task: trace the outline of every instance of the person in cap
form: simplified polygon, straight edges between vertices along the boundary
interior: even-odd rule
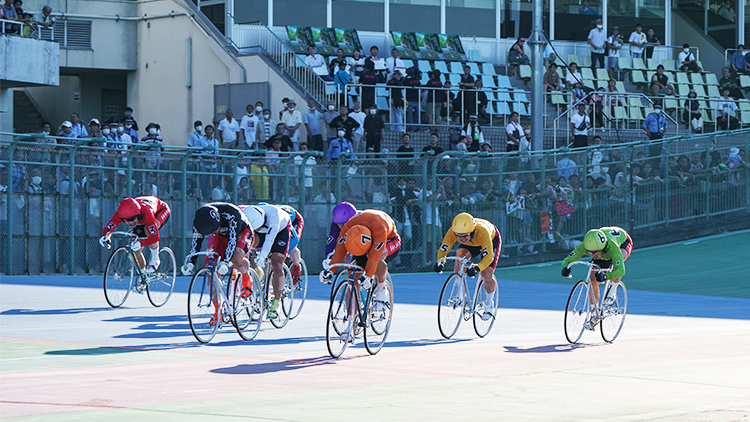
[[[653,105],[654,111],[647,116],[643,123],[643,128],[646,132],[650,140],[662,139],[666,133],[667,125],[666,119],[662,112],[662,107],[661,103],[657,102]]]
[[[590,30],[587,39],[587,41],[590,47],[592,66],[592,71],[595,71],[597,63],[598,62],[600,67],[605,69],[605,49],[607,41],[607,37],[603,27],[603,23],[602,19],[598,19],[596,23],[596,27]]]
[[[282,114],[281,124],[283,124],[287,135],[291,140],[295,151],[299,151],[299,129],[303,123],[302,115],[299,110],[296,109],[296,100],[290,99],[287,104],[287,110]]]
[[[608,53],[607,62],[607,67],[609,71],[610,79],[614,79],[614,76],[616,69],[619,73],[619,67],[618,63],[620,55],[620,51],[624,42],[620,33],[618,26],[613,26],[612,33],[607,40]]]

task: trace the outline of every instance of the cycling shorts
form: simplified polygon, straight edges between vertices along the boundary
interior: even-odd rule
[[[234,254],[234,251],[226,251],[228,244],[228,238],[221,235],[212,235],[209,241],[210,248],[218,253],[222,254],[221,259],[224,259],[222,252]],[[251,237],[253,233],[248,227],[238,235],[236,247],[244,251],[246,257],[250,249],[251,245],[248,241]]]
[[[289,245],[288,250],[291,251],[295,249],[299,243],[300,239],[297,235],[297,233],[294,227],[290,230],[290,234]]]
[[[271,247],[270,253],[279,253],[286,257],[290,249],[290,233],[291,231],[288,225],[287,228],[288,229],[279,231]],[[257,239],[257,245],[256,249],[262,249],[266,239],[266,233],[256,233]]]
[[[496,268],[500,254],[500,245],[501,247],[500,237],[499,233],[496,232],[492,242],[492,246],[494,251],[494,258],[490,266],[494,272]],[[461,244],[458,249],[464,249],[470,252],[472,258],[479,256],[485,257],[482,254],[482,246],[471,246]]]

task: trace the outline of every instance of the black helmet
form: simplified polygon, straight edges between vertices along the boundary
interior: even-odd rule
[[[216,231],[220,225],[220,213],[216,207],[208,204],[206,204],[196,210],[193,225],[194,229],[200,234],[204,236],[208,235]]]

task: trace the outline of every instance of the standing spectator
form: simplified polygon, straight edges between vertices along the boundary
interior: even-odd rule
[[[328,75],[328,71],[326,67],[325,60],[322,55],[316,54],[314,45],[307,48],[308,55],[305,59],[304,62],[307,68],[313,73],[317,75],[322,79],[326,81],[333,81],[332,77]]]
[[[263,144],[265,148],[270,150],[274,148],[274,143],[278,141],[279,145],[278,149],[279,151],[288,152],[292,151],[294,147],[290,138],[286,134],[285,126],[281,123],[276,126],[276,130],[274,134]]]
[[[132,128],[136,131],[140,130],[135,119],[133,115],[133,109],[130,107],[126,107],[124,110],[124,119],[126,119],[130,118],[131,121],[132,119]]]
[[[299,151],[299,129],[303,122],[301,113],[296,108],[296,102],[293,100],[289,100],[287,110],[283,115],[281,122],[284,126],[287,136],[289,136],[294,146],[294,151]],[[269,116],[270,118],[270,111]]]
[[[52,10],[50,6],[44,5],[41,12],[41,16],[39,18],[35,17],[34,21],[37,25],[48,29],[54,26],[56,20],[50,15]]]
[[[509,51],[508,56],[508,63],[515,65],[528,65],[530,62],[529,57],[525,53],[525,38],[521,37],[512,46]]]
[[[366,150],[372,149],[373,152],[379,153],[381,150],[381,143],[384,138],[385,125],[381,117],[377,112],[377,108],[374,104],[369,110],[369,113],[363,121],[362,128],[366,142]]]
[[[283,117],[284,112],[286,112],[288,108],[288,102],[290,101],[289,98],[284,97],[282,100],[282,110],[279,111],[279,119],[280,121]]]
[[[688,43],[683,44],[683,49],[678,55],[678,61],[680,64],[680,70],[687,73],[690,72],[698,73],[703,70],[698,66],[696,58],[694,54],[690,51],[690,47]]]
[[[28,193],[33,194],[43,194],[43,189],[41,185],[42,181],[42,176],[40,168],[32,168],[30,174],[31,178],[30,182],[28,186]]]
[[[443,148],[437,145],[439,140],[438,134],[433,132],[430,136],[429,141],[429,145],[425,146],[422,150],[422,152],[433,151],[435,156],[444,152]]]
[[[342,106],[340,109],[339,116],[333,119],[329,125],[330,128],[336,130],[343,129],[345,132],[345,137],[348,142],[348,145],[351,151],[351,141],[353,138],[353,133],[359,126],[356,120],[348,116],[348,107]]]
[[[662,106],[658,103],[654,103],[654,111],[647,116],[643,123],[643,127],[648,135],[650,140],[662,139],[665,134],[667,126],[667,122],[662,113]]]
[[[370,55],[365,60],[365,65],[366,67],[368,62],[371,62],[373,67],[373,71],[379,71],[380,75],[378,76],[383,76],[382,72],[386,70],[386,68],[383,59],[378,57],[379,50],[377,46],[371,46],[370,51]]]
[[[203,127],[202,123],[199,119],[194,122],[194,132],[191,133],[187,142],[188,147],[197,147],[203,145],[203,141],[204,135],[202,131]]]
[[[308,111],[305,112],[303,118],[307,133],[307,144],[312,150],[319,151],[323,151],[323,141],[319,122],[324,116],[315,106],[315,101],[311,99],[308,102]]]
[[[594,8],[590,7],[588,1],[583,1],[582,6],[582,7],[578,9],[578,13],[582,15],[599,15],[599,12]]]
[[[14,21],[20,20],[20,18],[17,14],[14,6],[13,5],[13,0],[5,0],[5,2],[0,10],[0,17],[5,20]],[[3,23],[4,27],[3,32],[7,34],[17,33],[19,29],[19,25]]]
[[[730,96],[736,99],[740,99],[743,98],[742,92],[740,88],[736,84],[736,79],[731,76],[727,68],[722,68],[722,77],[718,80],[721,93],[724,89],[728,89],[730,93]],[[750,54],[747,55],[750,56]]]
[[[486,93],[482,90],[483,86],[483,82],[482,79],[477,79],[475,83],[477,98],[476,104],[477,108],[477,115],[483,117],[488,125],[490,122],[490,118],[487,113],[486,108],[489,102]],[[446,101],[447,104],[447,98]]]
[[[147,135],[141,139],[141,143],[163,143],[163,140],[160,136],[160,125],[153,122],[146,126]],[[154,147],[147,150],[145,159],[147,168],[152,169],[156,168],[160,160],[160,152],[163,147]]]
[[[334,71],[333,78],[339,91],[339,104],[343,105],[347,104],[346,97],[347,99],[347,86],[350,82],[351,78],[350,74],[346,71],[346,64],[342,62],[338,64],[338,68]]]
[[[244,142],[244,149],[248,150],[257,149],[257,142],[256,138],[257,134],[257,126],[259,122],[257,117],[254,113],[252,104],[248,104],[246,107],[246,115],[242,117],[240,125],[240,144]]]
[[[392,74],[390,80],[386,83],[390,91],[390,99],[391,103],[390,114],[390,130],[394,132],[403,132],[404,130],[403,123],[404,113],[404,109],[403,88],[402,73],[397,68]]]
[[[608,53],[607,62],[607,67],[609,71],[610,78],[614,80],[614,73],[616,70],[619,71],[619,65],[618,63],[620,55],[620,51],[624,42],[620,33],[618,26],[614,26],[612,32],[610,36],[607,40]]]
[[[362,111],[360,102],[354,102],[353,105],[354,111],[349,113],[349,117],[354,119],[359,125],[359,126],[354,132],[352,136],[352,152],[355,153],[365,152],[366,148],[362,143],[362,141],[365,131],[364,124],[367,114]],[[374,103],[366,110],[368,111],[373,108],[378,111]]]
[[[138,143],[139,139],[137,134],[137,130],[134,128],[135,122],[132,116],[127,116],[123,118],[124,129],[124,133],[131,137],[133,143]]]
[[[255,104],[254,115],[258,118],[259,122],[262,118],[262,114],[264,110],[264,106],[262,102],[258,100]],[[284,111],[286,111],[288,107],[284,107]],[[289,101],[286,102],[287,106],[288,106]]]
[[[125,131],[125,126],[121,121],[117,126],[116,131],[114,138],[114,142],[116,143],[116,148],[123,150],[127,149],[127,146],[122,143],[134,143],[134,141]]]
[[[646,45],[647,45],[646,50],[646,56],[649,60],[653,57],[654,46],[658,46],[661,45],[661,41],[655,36],[655,32],[653,27],[649,27],[647,30]]]
[[[406,70],[406,78],[403,82],[403,86],[407,87],[406,90],[406,98],[408,105],[406,112],[407,131],[420,131],[419,127],[413,125],[420,123],[421,112],[420,107],[421,102],[420,97],[420,90],[417,88],[421,86],[419,78],[419,72],[417,68],[413,67]]]
[[[522,132],[522,128],[519,123],[520,117],[518,113],[514,111],[511,115],[510,123],[506,127],[507,140],[506,145],[506,152],[519,151],[520,147],[520,141]]]
[[[582,77],[580,73],[577,69],[577,65],[576,62],[571,62],[569,65],[569,70],[567,74],[565,79],[567,87],[572,90],[577,82],[582,84]]]
[[[557,64],[553,63],[549,65],[548,70],[544,73],[543,77],[543,81],[545,92],[562,91],[562,87],[560,83],[560,77],[557,71]]]
[[[572,148],[584,148],[588,146],[588,141],[587,137],[589,128],[591,127],[591,119],[586,115],[585,110],[586,106],[582,103],[578,103],[578,113],[572,115],[570,122],[572,142]]]
[[[359,84],[359,78],[364,71],[365,58],[360,55],[360,50],[356,47],[353,52],[353,57],[348,58],[348,67],[347,69],[352,77],[352,84]]]
[[[479,146],[485,142],[485,141],[481,127],[478,124],[478,120],[477,116],[473,114],[469,116],[469,120],[468,124],[463,127],[461,131],[461,136],[465,136],[471,140],[467,147],[471,153],[472,146],[473,144],[474,151],[478,150]]]
[[[374,70],[374,63],[371,61],[366,61],[364,67],[364,71],[360,78],[360,82],[363,86],[361,87],[362,93],[362,99],[361,103],[364,108],[368,108],[375,103],[375,86],[378,82],[378,78]]]
[[[237,142],[240,130],[240,125],[238,121],[233,118],[233,113],[232,109],[227,109],[225,112],[225,118],[219,122],[217,133],[221,148],[237,148],[238,146]]]
[[[718,9],[717,14],[723,17],[731,22],[735,22],[737,15],[731,5],[731,0],[727,0],[721,3],[721,7]]]
[[[731,65],[732,73],[736,75],[739,73],[747,75],[750,75],[750,66],[743,55],[744,51],[744,45],[740,43],[737,47],[737,51],[732,55],[730,65]]]
[[[607,99],[606,103],[608,103],[610,107],[610,115],[614,115],[614,111],[616,106],[621,105],[621,101],[620,97],[617,93],[619,92],[616,86],[616,82],[614,79],[610,79],[608,83],[607,95]]]
[[[631,34],[628,41],[631,45],[631,52],[633,58],[642,58],[643,52],[643,47],[647,41],[646,35],[642,31],[642,27],[640,23],[637,23],[635,29]]]
[[[587,41],[590,46],[592,66],[592,70],[596,69],[597,62],[599,62],[599,67],[606,69],[605,64],[605,53],[604,49],[607,41],[606,33],[603,28],[603,23],[602,19],[598,19],[596,23],[596,28],[591,29],[587,38]]]
[[[468,65],[464,67],[464,73],[460,79],[459,86],[463,100],[462,104],[463,108],[462,113],[470,115],[475,114],[476,106],[476,97],[474,93],[475,84],[475,80],[471,73],[471,69]]]
[[[396,152],[399,153],[412,153],[412,157],[414,152],[414,148],[410,146],[410,136],[407,132],[402,135],[402,145],[398,148]]]
[[[85,127],[80,120],[78,113],[73,112],[70,116],[70,121],[72,125],[72,131],[75,138],[85,138],[89,136],[88,132]]]
[[[347,64],[344,56],[344,52],[340,47],[337,51],[337,56],[329,62],[329,72],[330,76],[335,78],[335,74],[338,72],[340,64],[344,64],[345,68]]]
[[[326,136],[324,140],[324,151],[328,151],[328,146],[329,142],[333,140],[336,136],[336,127],[332,127],[331,124],[334,119],[340,116],[339,112],[336,109],[334,101],[329,101],[327,107],[327,111],[323,115],[324,120],[326,125]]]
[[[543,58],[546,68],[550,64],[556,61],[557,56],[556,55],[553,51],[551,44],[547,43],[547,44],[543,53]]]
[[[217,163],[215,157],[219,152],[215,149],[219,147],[219,142],[214,136],[215,129],[212,125],[205,126],[205,135],[203,135],[196,141],[199,143],[194,146],[209,147],[213,147],[213,150],[206,150],[198,151],[199,157],[199,169],[202,174],[199,178],[201,191],[204,198],[208,198],[211,188],[214,184],[214,174],[217,170]]]
[[[564,155],[562,159],[561,159],[556,163],[557,173],[557,178],[563,177],[567,183],[569,180],[570,176],[579,174],[577,165],[568,155]]]
[[[88,137],[93,138],[98,138],[102,137],[102,134],[100,129],[101,125],[98,119],[94,118],[90,120],[89,125],[89,133]]]
[[[455,146],[455,150],[458,151],[464,152],[468,152],[467,142],[470,142],[470,138],[466,136],[461,136],[460,135],[459,140]]]
[[[429,75],[429,80],[424,87],[433,88],[427,91],[428,98],[425,110],[427,117],[427,123],[432,126],[431,130],[435,131],[437,129],[435,125],[439,125],[441,123],[440,116],[442,109],[442,104],[446,101],[442,83],[440,80],[441,72],[435,68]]]
[[[703,127],[703,122],[700,103],[696,98],[697,95],[695,90],[691,89],[688,95],[688,99],[685,103],[684,108],[683,119],[688,125],[692,129],[693,133],[702,133]]]
[[[402,72],[406,72],[406,68],[404,63],[399,57],[399,52],[395,47],[391,51],[391,56],[385,60],[385,65],[388,72],[388,78],[390,79],[395,71],[398,70]]]
[[[722,98],[717,104],[717,117],[716,119],[718,127],[723,130],[728,130],[726,129],[734,130],[739,127],[738,112],[738,108],[734,100],[729,98],[729,90],[724,88]]]
[[[531,152],[531,126],[527,124],[524,128],[523,134],[520,140],[519,145],[519,152]],[[529,165],[530,159],[528,155],[520,155],[519,162],[522,169],[527,169]]]
[[[337,137],[331,140],[327,155],[328,162],[335,162],[343,152],[351,152],[350,141],[345,137],[346,131],[342,128],[337,129]]]
[[[668,76],[664,74],[664,67],[660,63],[657,67],[657,72],[652,76],[650,90],[652,95],[656,97],[661,94],[666,95],[673,95],[675,91],[674,88],[670,82]]]

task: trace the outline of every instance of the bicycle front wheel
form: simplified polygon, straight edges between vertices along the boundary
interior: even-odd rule
[[[260,329],[262,318],[261,319],[262,305],[261,285],[253,270],[250,274],[253,284],[252,293],[248,296],[242,298],[242,293],[243,289],[241,281],[241,276],[239,276],[235,283],[233,296],[233,323],[242,339],[246,341],[252,341],[257,335]]]
[[[170,248],[164,247],[159,250],[159,256],[160,264],[155,273],[150,277],[150,281],[147,287],[147,293],[149,300],[154,307],[162,307],[170,298],[174,288],[177,273],[176,262],[173,252]]]
[[[614,296],[614,302],[610,305],[602,305],[602,320],[600,323],[600,327],[602,338],[609,343],[613,342],[619,334],[623,326],[627,310],[627,292],[623,282],[609,284],[611,289],[615,289]],[[611,294],[613,292],[604,292],[606,298],[607,293]]]
[[[473,324],[476,334],[481,338],[485,337],[489,332],[494,324],[497,316],[497,306],[499,298],[499,286],[495,282],[495,290],[489,295],[484,288],[485,281],[480,276],[479,279],[473,307],[474,311],[473,316]]]
[[[215,290],[216,281],[213,280],[211,273],[208,268],[201,268],[194,276],[191,281],[188,292],[187,305],[188,317],[191,330],[196,339],[202,343],[209,343],[216,334],[221,317],[216,311],[219,300],[217,292]]]
[[[349,271],[345,270],[340,270],[336,275],[333,280],[331,284],[331,297],[330,295],[331,300],[333,299],[335,290],[340,283],[346,281],[348,277]]]
[[[441,335],[447,339],[451,338],[456,332],[462,320],[467,293],[461,276],[454,273],[445,282],[440,295],[438,310],[438,324]]]
[[[327,348],[331,357],[336,358],[340,357],[349,343],[350,337],[354,335],[353,324],[355,318],[351,315],[355,300],[352,290],[352,283],[346,281],[339,284],[334,293],[333,298],[330,303],[326,325],[326,342]]]
[[[128,248],[123,246],[114,250],[107,263],[104,274],[103,287],[106,300],[111,307],[116,308],[120,307],[125,301],[132,287],[135,274],[135,269]]]
[[[382,288],[381,292],[376,294],[377,285],[370,289],[367,302],[368,306],[367,312],[365,317],[367,322],[364,332],[364,338],[366,350],[372,355],[378,353],[382,348],[387,338],[391,323],[394,300],[393,287],[389,279],[382,283]]]
[[[305,302],[308,284],[308,272],[305,261],[301,258],[300,262],[301,270],[301,276],[297,279],[293,279],[294,293],[294,298],[292,310],[290,315],[290,319],[293,319],[298,316]]]
[[[284,278],[284,282],[280,298],[280,305],[277,311],[278,317],[270,319],[273,326],[280,329],[284,327],[289,321],[294,299],[294,292],[293,283],[290,270],[286,265],[282,265],[282,267]],[[270,274],[269,283],[272,285],[273,270]]]
[[[589,293],[589,285],[586,281],[580,280],[573,288],[569,296],[566,306],[564,324],[565,335],[568,342],[574,344],[580,339],[584,331],[586,322],[589,318],[590,312]]]

